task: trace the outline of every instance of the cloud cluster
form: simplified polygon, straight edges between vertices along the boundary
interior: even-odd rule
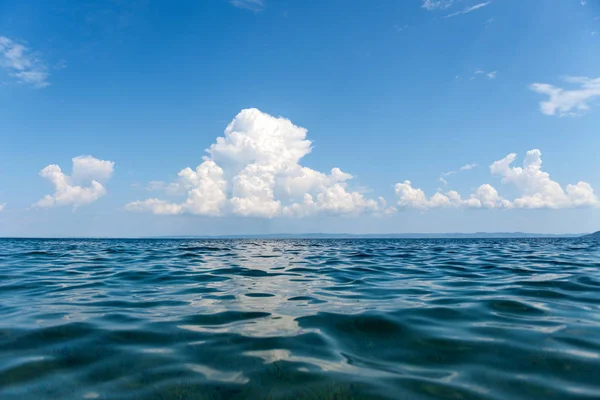
[[[49,165],[40,171],[40,176],[50,181],[55,186],[55,193],[52,195],[46,195],[33,206],[44,208],[55,206],[64,206],[69,205],[76,207],[91,203],[104,195],[106,190],[103,184],[110,179],[114,170],[114,162],[101,160],[95,158],[90,156],[80,156],[72,159],[72,172],[70,176],[64,174],[58,165]]]
[[[449,207],[482,208],[518,208],[537,209],[546,208],[553,209],[583,207],[600,207],[600,202],[589,183],[581,181],[573,185],[569,183],[564,190],[560,184],[552,180],[547,172],[542,171],[541,152],[537,149],[527,151],[522,167],[511,167],[516,158],[516,154],[512,153],[490,165],[490,173],[502,177],[502,183],[512,185],[520,192],[520,197],[511,201],[500,196],[495,188],[488,184],[481,185],[467,198],[463,199],[460,194],[455,191],[449,191],[445,193],[437,192],[428,199],[422,189],[414,188],[409,180],[395,185],[395,192],[399,199],[397,204],[402,208],[414,208],[422,210]]]
[[[395,191],[399,199],[398,204],[402,209],[415,208],[423,211],[438,208],[460,207],[473,208],[512,208],[511,203],[507,200],[499,196],[495,188],[488,184],[481,185],[469,198],[463,199],[459,193],[452,190],[445,193],[438,192],[429,198],[427,198],[423,190],[417,188],[413,188],[409,180],[396,184]]]
[[[312,151],[311,142],[306,139],[307,129],[297,126],[287,119],[274,117],[254,108],[241,111],[226,128],[223,137],[219,137],[206,151],[210,155],[203,157],[203,161],[196,169],[186,168],[179,172],[177,180],[166,186],[171,193],[182,192],[187,194],[185,201],[177,203],[155,198],[128,203],[126,209],[132,211],[145,211],[163,215],[187,213],[213,216],[232,215],[257,217],[304,216],[320,213],[339,214],[352,214],[385,212],[385,202],[382,198],[375,200],[366,198],[361,192],[348,190],[348,182],[353,176],[337,168],[325,173],[300,165],[300,160]]]
[[[50,74],[47,72],[47,68],[27,47],[4,36],[0,36],[0,67],[6,70],[10,76],[14,78],[20,83],[31,85],[36,88],[43,88],[49,85],[48,78]]]
[[[543,83],[535,83],[530,86],[531,90],[548,96],[548,100],[540,103],[540,110],[544,115],[575,116],[582,115],[585,111],[589,110],[589,102],[594,99],[600,96],[600,78],[576,77],[565,77],[564,80],[568,83],[579,85],[579,88],[569,90]]]

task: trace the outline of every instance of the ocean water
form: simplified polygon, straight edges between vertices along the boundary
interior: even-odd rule
[[[44,240],[0,239],[0,399],[476,399],[600,399],[600,240],[581,239],[393,240]]]

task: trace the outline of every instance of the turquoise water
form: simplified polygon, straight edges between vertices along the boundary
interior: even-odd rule
[[[0,240],[0,399],[491,399],[600,399],[600,241],[591,239],[408,240]]]

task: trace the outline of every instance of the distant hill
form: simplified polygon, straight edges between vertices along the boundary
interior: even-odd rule
[[[546,234],[515,232],[499,232],[495,233],[483,232],[477,232],[475,233],[417,233],[395,234],[350,234],[338,233],[340,234],[320,233],[290,234],[286,233],[274,234],[223,235],[221,236],[170,236],[152,237],[155,239],[437,239],[459,239],[463,238],[467,239],[482,238],[550,238],[573,237],[581,237],[581,234]]]

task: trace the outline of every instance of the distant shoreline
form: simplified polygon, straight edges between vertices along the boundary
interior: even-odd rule
[[[295,234],[288,234],[284,233],[274,234],[221,235],[178,235],[135,237],[9,237],[0,237],[0,239],[105,239],[156,240],[163,240],[218,239],[493,239],[516,238],[573,238],[591,236],[596,236],[600,237],[600,232],[576,234],[549,234],[514,232],[477,232],[473,233],[425,233],[371,234],[317,233]]]

